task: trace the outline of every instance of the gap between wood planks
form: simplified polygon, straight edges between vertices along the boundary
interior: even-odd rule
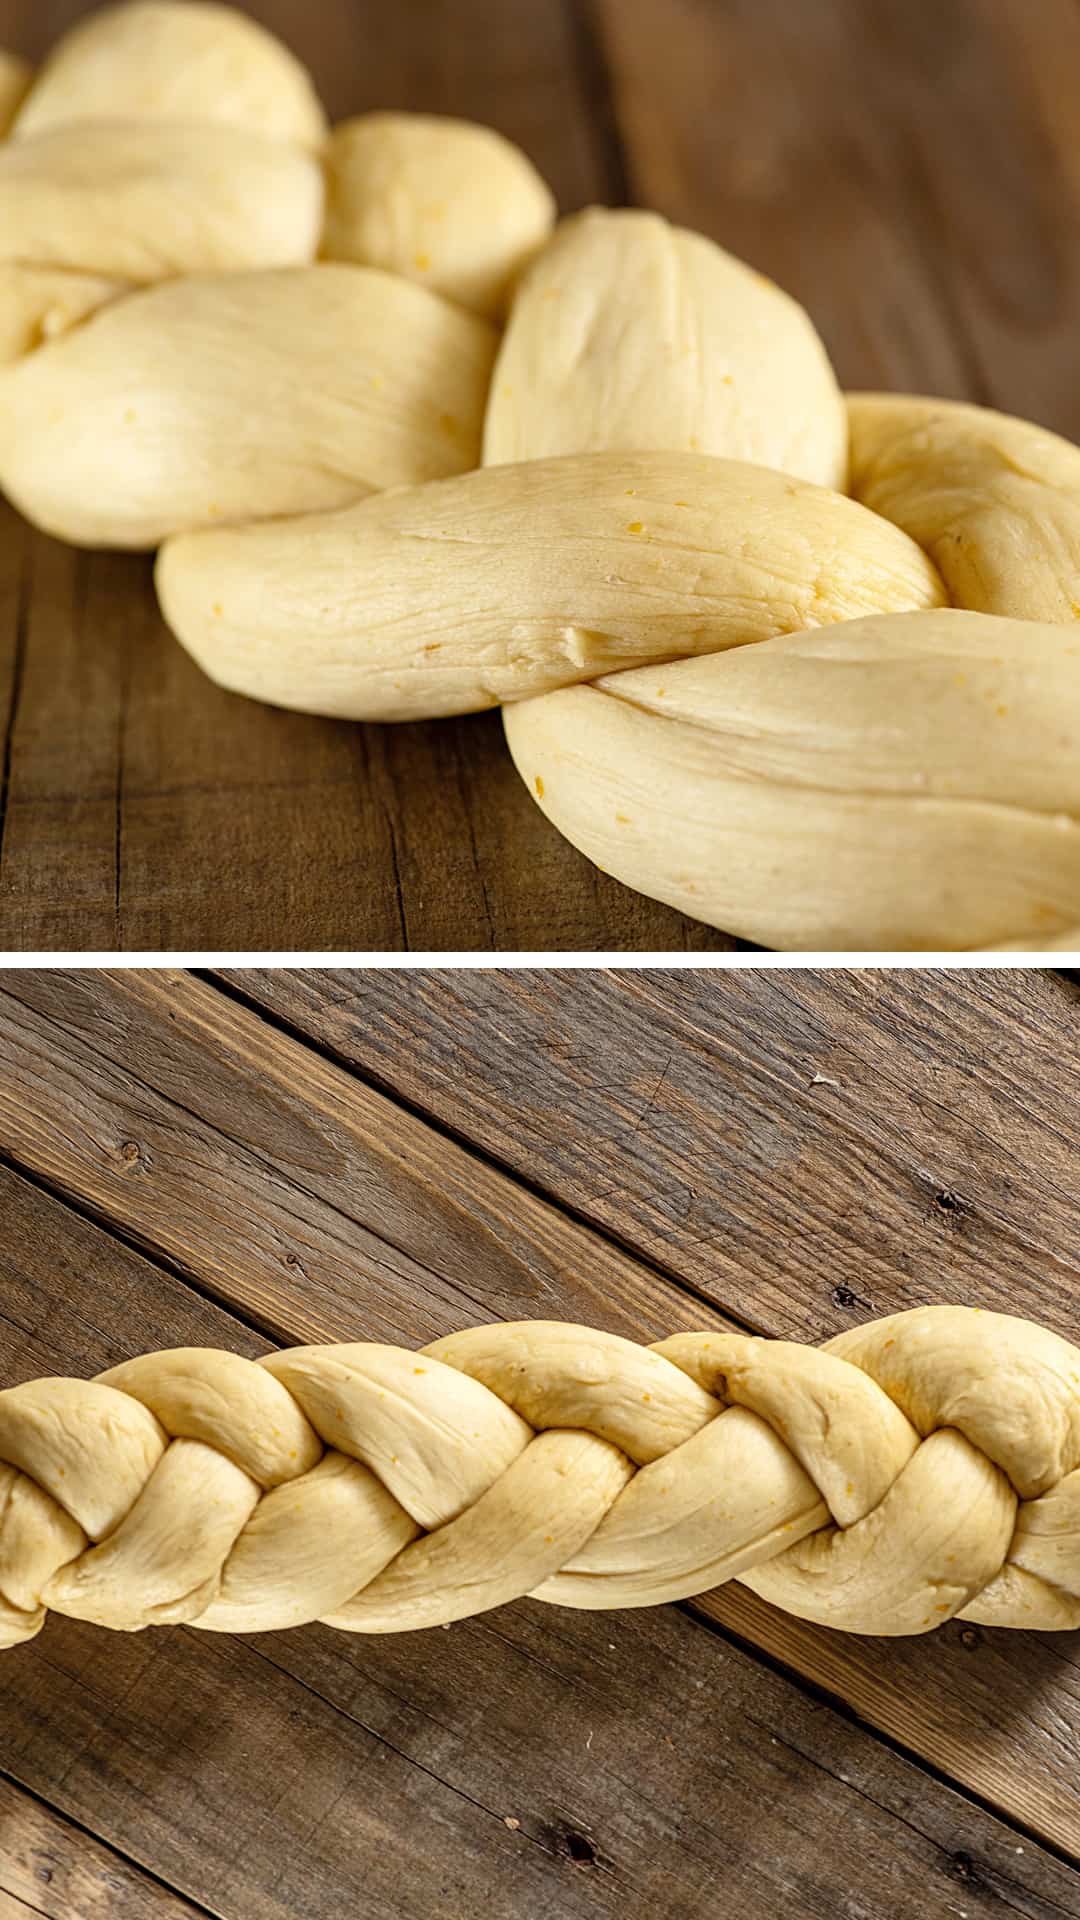
[[[928,1825],[913,1818],[910,1793],[890,1794],[891,1805],[851,1776],[864,1770],[857,1756],[855,1766],[843,1759],[830,1763],[823,1753],[813,1716],[793,1714],[788,1710],[783,1721],[783,1730],[774,1734],[766,1722],[757,1722],[768,1740],[787,1749],[802,1764],[818,1770],[837,1785],[851,1791],[888,1820],[897,1819],[924,1843],[933,1849],[945,1879],[963,1885],[970,1897],[983,1896],[996,1911],[999,1905],[1028,1914],[1077,1911],[1076,1906],[1064,1906],[1036,1895],[1034,1905],[1028,1891],[1015,1883],[994,1857],[988,1836],[980,1836],[977,1824],[966,1832],[958,1815],[949,1816],[947,1806],[933,1808]],[[339,1698],[335,1698],[302,1670],[305,1654],[315,1642],[302,1636],[285,1636],[262,1643],[243,1642],[245,1664],[257,1659],[276,1669],[288,1684],[298,1684],[330,1707],[335,1714],[342,1714],[372,1739],[426,1773],[439,1785],[485,1813],[495,1822],[506,1824],[506,1817],[498,1805],[490,1805],[429,1766],[370,1722],[370,1718],[359,1717]],[[604,1872],[604,1839],[597,1846],[580,1827],[541,1824],[535,1833],[522,1830],[522,1837],[544,1852],[572,1860],[579,1866],[593,1865]],[[243,1317],[216,1307],[202,1310],[196,1328],[207,1331],[212,1339],[223,1336],[234,1346],[249,1347],[253,1343],[243,1337],[247,1326]],[[138,1331],[132,1327],[128,1288],[122,1283],[119,1299],[110,1299],[105,1292],[91,1294],[105,1318],[101,1328],[93,1328],[99,1346],[109,1322],[119,1317],[138,1345]],[[192,1662],[226,1656],[227,1646],[214,1637],[183,1629],[179,1636],[189,1643],[177,1651],[176,1661],[182,1668],[185,1658]],[[535,1609],[541,1618],[541,1630],[556,1631],[559,1618],[555,1609]],[[152,1270],[145,1255],[132,1255],[124,1264],[134,1276],[134,1268]],[[186,1282],[169,1282],[170,1293],[196,1297]],[[624,1640],[633,1633],[634,1621],[632,1616],[619,1621],[619,1630]],[[87,1254],[86,1233],[81,1236],[72,1234],[73,1243],[85,1260]],[[173,1321],[177,1303],[183,1312],[183,1300],[163,1305],[166,1323]],[[95,1225],[86,1231],[103,1244],[110,1238],[107,1231]],[[63,1203],[48,1195],[46,1206],[60,1216],[66,1211]],[[37,1192],[36,1184],[17,1175],[17,1185],[30,1193]],[[498,1619],[482,1622],[482,1629],[499,1635]],[[44,1221],[35,1242],[48,1246],[49,1236]],[[957,1792],[949,1781],[937,1781],[953,1796]],[[960,1795],[957,1799],[978,1806],[974,1796]],[[77,1632],[88,1640],[93,1634],[93,1629],[81,1628]],[[160,1319],[162,1308],[155,1303],[153,1318]],[[767,1712],[767,1691],[762,1693],[762,1710]],[[62,1231],[62,1221],[53,1222],[53,1231]],[[721,1645],[728,1644],[727,1635],[716,1636]],[[781,1675],[784,1687],[791,1686],[790,1677]],[[842,1709],[842,1717],[852,1723],[852,1715]],[[749,1657],[761,1665],[760,1657],[751,1651]],[[642,1617],[642,1626],[648,1628],[648,1615]],[[692,1846],[692,1836],[687,1834],[684,1843]],[[1012,1856],[1025,1850],[1012,1846]],[[370,1659],[377,1657],[369,1642]],[[907,1767],[911,1763],[901,1755],[901,1763]],[[1061,1858],[1054,1847],[1045,1850]],[[274,1657],[279,1646],[283,1658]],[[868,1736],[860,1728],[860,1740]],[[91,1273],[97,1262],[89,1261]],[[159,1673],[159,1688],[165,1683]],[[686,1609],[671,1610],[685,1615]],[[223,1908],[214,1910],[228,1911],[227,1900]],[[46,1330],[46,1342],[53,1336]],[[1010,1896],[1019,1894],[1019,1903]],[[824,1702],[833,1712],[832,1702]],[[115,1645],[117,1636],[109,1636]]]
[[[513,1261],[516,1247],[544,1250],[543,1274],[550,1265],[547,1244],[554,1239],[561,1262],[575,1255],[577,1265],[609,1284],[586,1286],[582,1277],[574,1281],[583,1303],[603,1309],[619,1299],[621,1281],[644,1303],[657,1335],[670,1329],[669,1289],[692,1297],[697,1312],[706,1309],[713,1323],[747,1330],[694,1287],[622,1249],[614,1238],[577,1223],[549,1198],[531,1193],[526,1182],[504,1174],[492,1160],[453,1139],[450,1132],[410,1115],[405,1103],[368,1085],[361,1074],[348,1072],[329,1059],[319,1081],[325,1104],[318,1116],[338,1127],[361,1121],[366,1152],[386,1156],[381,1170],[387,1178],[409,1158],[404,1177],[416,1187],[437,1158],[441,1181],[453,1179],[453,1201],[508,1228],[506,1239]],[[75,1036],[41,1004],[65,988],[62,973],[0,973],[0,1002],[12,1000],[95,1056],[105,1077],[120,1075],[163,1103],[163,1110],[181,1113],[257,1167],[348,1224],[375,1236],[384,1256],[403,1253],[414,1265],[417,1278],[442,1283],[444,1276],[432,1261],[445,1259],[447,1250],[437,1237],[454,1218],[441,1219],[427,1207],[414,1224],[424,1227],[423,1252],[404,1245],[389,1228],[393,1207],[384,1207],[375,1227],[341,1202],[336,1181],[301,1177],[292,1160],[285,1175],[274,1154],[223,1123],[223,1117],[197,1110],[173,1087],[166,1092],[128,1059],[119,1062],[93,1031]],[[176,1257],[152,1233],[135,1231],[122,1209],[128,1190],[118,1181],[96,1195],[93,1167],[73,1186],[61,1155],[52,1169],[9,1140],[4,1156],[14,1165],[53,1185],[55,1190],[139,1245],[162,1255],[189,1284],[234,1308],[237,1295],[219,1291],[196,1264]],[[229,1009],[227,1023],[212,1038],[221,1043],[227,1030],[242,1043],[251,1034],[273,1035],[272,1023],[255,1008],[242,1007],[211,984],[196,989],[207,996],[198,1012]],[[256,1314],[270,1337],[297,1333],[292,1287],[273,1284],[267,1296],[278,1313],[284,1305],[288,1321],[260,1311],[257,1301],[243,1295],[244,1311]],[[157,982],[182,989],[185,977],[166,972],[132,973],[116,975],[110,985],[119,996],[139,977],[149,997],[157,994]],[[483,1314],[490,1311],[490,1300],[470,1295],[457,1258],[458,1274],[449,1276],[456,1293]],[[120,1151],[126,1168],[138,1165],[144,1149],[136,1141],[125,1141]],[[323,1310],[340,1311],[340,1284],[331,1290]],[[309,1061],[325,1065],[317,1045],[302,1047]],[[511,1297],[523,1311],[534,1302],[518,1288]],[[68,976],[71,992],[78,993],[90,974]],[[514,1195],[514,1221],[509,1224],[500,1213]],[[303,1043],[282,1034],[279,1043],[296,1050]],[[299,1261],[286,1256],[285,1265],[302,1272]],[[558,1273],[559,1293],[565,1291],[566,1275]],[[42,1140],[43,1151],[52,1155],[54,1143]],[[99,990],[93,983],[84,990],[96,997]],[[416,1328],[400,1330],[407,1340]],[[80,1083],[77,1098],[88,1090]],[[362,1101],[354,1116],[349,1109]]]
[[[884,1659],[875,1650],[837,1641],[775,1614],[741,1589],[729,1588],[702,1605],[736,1634],[766,1650],[788,1671],[825,1687],[852,1715],[886,1732],[908,1751],[962,1783],[975,1802],[1003,1809],[1007,1818],[1022,1821],[1071,1855],[1077,1828],[1060,1793],[1065,1789],[1050,1784],[1058,1777],[1055,1751],[1049,1765],[1045,1753],[1037,1763],[1029,1756],[1023,1766],[1006,1746],[1006,1751],[979,1755],[969,1733],[965,1737],[962,1708],[957,1728],[929,1726],[918,1703],[948,1692],[945,1648],[929,1649],[921,1642],[890,1649]],[[175,1266],[178,1243],[184,1238],[183,1220],[173,1222],[172,1254],[162,1237],[171,1221],[147,1214],[141,1181],[155,1176],[154,1149],[146,1148],[146,1164],[139,1158],[144,1149],[130,1139],[126,1114],[103,1105],[100,1085],[94,1086],[94,1070],[119,1075],[139,1088],[137,1129],[146,1135],[171,1125],[175,1135],[177,1114],[193,1112],[169,1094],[161,1096],[144,1073],[118,1065],[107,1053],[103,1070],[92,1064],[103,1059],[98,1035],[101,1021],[107,1036],[127,1019],[128,1051],[147,1046],[147,1033],[152,1030],[163,1048],[179,1030],[150,1028],[139,1036],[133,1032],[140,1013],[146,1013],[141,997],[148,996],[151,1011],[161,996],[160,975],[141,979],[129,974],[85,984],[87,976],[74,976],[71,989],[89,995],[74,1026],[89,1026],[90,1037],[72,1032],[40,1006],[57,993],[57,976],[15,976],[14,989],[28,1001],[38,1034],[37,1066],[30,1078],[24,1073],[18,1108],[24,1121],[42,1088],[53,1087],[57,1058],[80,1059],[81,1125],[105,1152],[110,1135],[120,1129],[132,1152],[124,1154],[125,1176],[89,1197],[86,1169],[82,1172],[54,1154],[56,1126],[71,1126],[72,1114],[57,1111],[41,1133],[23,1141],[23,1151],[8,1155],[40,1184],[53,1186],[67,1205],[74,1201],[96,1221],[103,1220],[113,1237],[143,1248],[149,1244],[160,1264],[163,1255]],[[215,1019],[224,1018],[224,1027],[241,1053],[233,1064],[232,1095],[251,1122],[259,1099],[269,1113],[284,1100],[284,1089],[316,1080],[323,1107],[317,1111],[328,1132],[332,1132],[331,1092],[337,1093],[339,1126],[350,1113],[356,1123],[363,1108],[369,1134],[373,1101],[384,1133],[394,1135],[388,1169],[408,1149],[419,1162],[434,1146],[430,1129],[408,1120],[385,1096],[372,1094],[357,1076],[321,1067],[313,1076],[313,1050],[285,1040],[267,1023],[199,983],[182,981],[185,1008],[200,1046],[212,1039]],[[591,1235],[547,1205],[536,1201],[502,1174],[494,1174],[458,1147],[437,1153],[441,1191],[456,1184],[469,1192],[476,1217],[471,1226],[471,1258],[483,1257],[485,1241],[474,1236],[499,1211],[492,1197],[493,1186],[500,1200],[504,1219],[512,1216],[519,1241],[523,1230],[543,1268],[549,1265],[555,1248],[555,1266],[560,1272],[560,1301],[565,1311],[565,1291],[579,1265],[604,1274],[604,1285],[598,1291],[604,1309],[599,1318],[609,1321],[614,1317],[624,1331],[640,1333],[642,1311],[655,1329],[670,1327],[669,1282],[659,1295],[650,1269],[612,1252]],[[344,1330],[343,1317],[351,1309],[355,1313],[355,1290],[323,1289],[323,1304],[313,1316],[295,1311],[295,1282],[270,1288],[275,1311],[268,1315],[258,1307],[266,1292],[254,1287],[259,1262],[272,1250],[269,1243],[251,1253],[238,1245],[238,1260],[249,1263],[248,1281],[237,1281],[234,1264],[228,1285],[210,1280],[199,1268],[199,1253],[188,1244],[177,1278],[191,1291],[227,1299],[230,1311],[239,1308],[247,1323],[260,1320],[273,1337],[332,1337]],[[1024,1713],[1025,1681],[1029,1682],[1033,1700],[1052,1682],[1054,1656],[1048,1649],[1023,1648],[1015,1636],[1002,1673],[994,1677],[989,1695],[984,1684],[979,1711],[999,1692]],[[415,1267],[406,1282],[410,1306],[400,1314],[412,1329],[403,1331],[380,1297],[370,1331],[377,1337],[416,1339],[414,1306]],[[177,1043],[171,1058],[160,1060],[158,1077],[182,1083],[192,1070],[188,1052]],[[436,1304],[435,1332],[459,1319],[461,1286],[452,1284],[449,1298]],[[252,1162],[258,1179],[283,1178],[263,1140],[262,1157]],[[198,1127],[235,1144],[236,1134],[221,1131],[222,1114],[198,1116]],[[410,1231],[415,1241],[419,1229],[422,1255],[433,1223],[416,1210]],[[210,1199],[202,1184],[187,1193],[186,1205],[210,1206]],[[168,1022],[181,1023],[182,1010],[175,982]],[[210,1083],[203,1089],[203,1105],[220,1103],[222,1090]],[[961,1679],[961,1696],[978,1689],[975,1667]],[[327,1205],[311,1177],[298,1191]],[[280,1214],[281,1201],[268,1191],[263,1212]],[[285,1146],[297,1150],[296,1134],[285,1130]],[[376,1285],[384,1289],[387,1273],[376,1265]],[[418,1270],[428,1280],[439,1277],[430,1265]],[[250,1146],[243,1144],[240,1159],[253,1160]],[[273,1261],[280,1260],[279,1243],[273,1242]],[[255,1087],[251,1077],[262,1073],[262,1087]],[[627,1315],[628,1292],[636,1303]],[[460,1247],[449,1264],[460,1264]],[[350,1216],[338,1212],[338,1220],[349,1223]],[[58,1054],[55,1036],[64,1035]],[[517,1288],[510,1273],[511,1297]],[[482,1302],[490,1318],[491,1302]]]
[[[886,1313],[934,1297],[990,1304],[1074,1331],[1080,1249],[1072,1200],[1078,1073],[1060,1029],[1073,1030],[1073,988],[1039,974],[967,971],[700,974],[659,970],[601,975],[537,972],[409,975],[310,970],[299,975],[255,969],[221,976],[231,991],[309,1043],[498,1166],[746,1325],[816,1342],[849,1324],[851,1307]],[[501,1058],[532,1057],[530,1073],[511,1088]]]
[[[148,1868],[107,1842],[70,1814],[62,1813],[32,1789],[15,1780],[0,1763],[0,1833],[5,1841],[0,1856],[0,1920],[6,1920],[5,1898],[11,1902],[11,1913],[40,1916],[40,1920],[119,1920],[117,1897],[122,1901],[122,1920],[191,1920],[191,1915],[207,1915],[214,1920],[211,1910],[178,1891]]]
[[[244,989],[237,979],[218,969],[195,968],[192,974],[290,1041],[316,1053],[329,1067],[342,1071],[394,1105],[447,1144],[528,1193],[545,1208],[555,1207],[560,1215],[613,1252],[649,1272],[713,1316],[720,1325],[747,1335],[765,1335],[768,1329],[748,1316],[720,1308],[700,1287],[605,1224],[557,1194],[551,1186],[529,1176],[525,1170],[459,1130],[443,1116],[415,1100],[373,1069],[362,1069],[318,1035],[312,1034]]]

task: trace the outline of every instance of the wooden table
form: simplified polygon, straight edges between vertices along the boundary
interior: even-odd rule
[[[456,1326],[495,1317],[567,1317],[647,1338],[683,1327],[730,1323],[815,1342],[866,1316],[937,1298],[1011,1309],[1076,1336],[1079,1269],[1077,987],[1039,972],[543,973],[234,972],[216,977],[137,971],[0,973],[0,1381],[96,1370],[147,1347],[208,1342],[255,1355],[274,1342],[370,1337],[416,1345]],[[181,1627],[124,1637],[53,1616],[39,1639],[0,1656],[0,1915],[3,1920],[172,1920],[211,1913],[225,1920],[601,1920],[698,1920],[708,1913],[821,1920],[1080,1915],[1080,1659],[1076,1634],[1034,1637],[952,1623],[931,1637],[886,1643],[833,1634],[784,1618],[735,1584],[696,1604],[602,1615],[521,1603],[447,1630],[359,1640],[319,1627],[240,1640]]]
[[[703,230],[789,286],[819,322],[844,383],[971,396],[1080,436],[1080,387],[1077,383],[1080,15],[1076,0],[396,0],[260,0],[248,6],[308,60],[333,116],[382,105],[457,113],[492,122],[525,146],[551,180],[563,208],[629,199]],[[505,753],[498,715],[380,730],[277,712],[215,690],[162,628],[145,557],[84,556],[35,536],[0,505],[0,814],[0,947],[9,950],[660,950],[724,948],[732,943],[606,879],[561,841],[527,796]],[[87,0],[0,0],[0,41],[37,58]]]

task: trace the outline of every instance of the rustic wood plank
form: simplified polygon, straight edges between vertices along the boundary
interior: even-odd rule
[[[497,715],[406,728],[364,728],[275,711],[214,689],[168,635],[156,611],[147,561],[75,557],[38,539],[20,685],[9,700],[7,818],[0,822],[0,946],[10,950],[249,950],[722,949],[732,942],[600,876],[551,830],[525,792],[507,756]],[[281,34],[309,64],[334,117],[380,105],[459,114],[493,122],[532,153],[566,207],[619,196],[619,173],[573,0],[517,0],[510,32],[498,0],[424,0],[397,10],[373,0],[263,0],[244,9]],[[87,10],[85,0],[0,0],[0,42],[39,59],[62,29]],[[9,513],[0,524],[4,574],[20,564],[22,534]],[[0,650],[16,650],[15,617],[0,593]],[[72,577],[82,582],[83,615],[76,623],[68,613]]]
[[[2,970],[0,983],[0,1151],[53,1183],[283,1338],[354,1338],[362,1288],[363,1328],[372,1337],[421,1344],[468,1318],[565,1315],[659,1333],[671,1324],[671,1286],[405,1112],[204,984],[178,972]]]
[[[0,975],[0,1149],[285,1340],[370,1336],[415,1343],[470,1320],[536,1314],[588,1320],[637,1337],[718,1321],[718,1313],[376,1092],[198,981],[135,970],[114,975],[12,972]],[[726,1625],[843,1699],[856,1713],[1055,1844],[1080,1852],[1080,1801],[1070,1733],[1078,1711],[1072,1636],[978,1635],[974,1658],[963,1627],[907,1643],[858,1642],[778,1618],[729,1588],[714,1606]],[[636,1040],[617,1021],[619,975],[576,1028],[551,1026],[561,1067],[588,1060],[598,1077],[583,1110],[556,1078],[550,1084],[552,1110],[585,1168],[603,1149],[604,1110],[620,1103],[626,1078],[667,1007],[647,1003]],[[492,998],[478,1015],[501,1040],[505,1098],[526,1100],[553,1070],[542,1046]],[[730,1097],[752,1159],[771,1114],[772,1083],[749,1084]],[[394,975],[401,984],[397,1049],[423,1054],[429,1046],[409,975]],[[666,1034],[660,1062],[632,1111],[639,1118],[673,1045]],[[492,993],[510,991],[521,975],[485,974]],[[457,1076],[483,1082],[463,1048]],[[714,1148],[704,1136],[695,1155],[700,1167]],[[772,1235],[777,1261],[791,1229]],[[32,1287],[19,1317],[32,1326]],[[1002,1302],[987,1280],[977,1297]]]
[[[317,1628],[243,1641],[181,1629],[123,1637],[54,1617],[39,1640],[0,1659],[6,1766],[35,1791],[222,1916],[396,1916],[452,1920],[482,1907],[501,1920],[547,1910],[569,1920],[607,1914],[697,1916],[722,1882],[731,1909],[765,1920],[780,1911],[886,1920],[913,1901],[930,1917],[1012,1911],[1038,1917],[1080,1913],[1080,1880],[1075,1871],[675,1609],[596,1616],[524,1604],[453,1628],[452,1653],[441,1631],[358,1640]],[[0,1224],[7,1274],[0,1300],[0,1378],[67,1369],[87,1372],[144,1347],[188,1339],[257,1352],[262,1343],[248,1327],[22,1178],[0,1169]],[[142,1920],[146,1909],[118,1902],[108,1911]]]
[[[439,1122],[737,1318],[775,1334],[818,1342],[857,1319],[933,1299],[972,1300],[1024,1313],[1075,1337],[1080,1225],[1075,1203],[1080,1079],[1076,988],[1053,973],[1033,970],[493,971],[261,970],[222,975],[266,1010]]]
[[[113,555],[91,562],[87,556],[31,535],[18,686],[11,703],[8,742],[9,775],[0,846],[0,936],[9,947],[114,946],[118,936],[119,797],[125,698],[134,635],[125,585],[130,570]]]
[[[0,1776],[0,1915],[41,1916],[46,1920],[188,1920],[203,1910],[152,1880],[100,1842]]]

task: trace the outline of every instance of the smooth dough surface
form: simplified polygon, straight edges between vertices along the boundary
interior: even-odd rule
[[[75,544],[136,548],[154,546],[179,529],[336,507],[374,490],[456,473],[475,465],[494,344],[488,324],[420,288],[371,269],[325,263],[292,271],[180,279],[115,301],[80,326],[0,372],[0,484],[33,522]]]
[[[230,528],[169,542],[158,561],[158,591],[168,624],[208,673],[225,686],[277,704],[351,718],[401,720],[468,711],[523,698],[633,663],[742,646],[781,633],[883,610],[939,605],[945,594],[934,568],[912,541],[844,497],[759,467],[692,454],[610,453],[574,456],[475,472],[437,485],[387,495],[341,512],[267,526]]]
[[[322,249],[324,257],[354,261],[398,273],[493,319],[501,312],[514,278],[549,235],[555,216],[554,196],[525,154],[492,128],[465,121],[417,114],[382,112],[359,116],[334,128],[327,150],[327,207]]]
[[[305,152],[242,129],[208,124],[168,124],[158,127],[120,120],[65,126],[0,145],[0,258],[64,267],[146,283],[181,274],[300,265],[312,260],[317,249],[323,209],[323,182],[318,163]]]
[[[562,222],[520,283],[498,360],[485,430],[484,462],[500,464],[557,454],[612,448],[698,451],[762,464],[843,491],[847,480],[847,415],[826,352],[807,314],[788,294],[701,235],[679,229],[652,212],[591,208]]]
[[[1054,625],[941,609],[856,621],[715,657],[614,675],[506,709],[505,730],[518,770],[550,820],[598,866],[646,894],[759,944],[797,950],[965,949],[1025,938],[1032,946],[1077,922],[1080,902],[1080,635]]]
[[[77,23],[56,43],[29,94],[15,125],[18,138],[63,124],[121,117],[161,123],[169,120],[218,122],[246,128],[280,140],[316,146],[324,137],[326,120],[307,71],[284,44],[236,8],[200,0],[136,0],[136,4],[108,7]]]

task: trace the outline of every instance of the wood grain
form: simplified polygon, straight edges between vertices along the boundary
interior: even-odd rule
[[[793,1188],[772,1225],[760,1213],[758,1235],[792,1271],[787,1293],[746,1277],[739,1262],[710,1273],[700,1291],[659,1272],[378,1091],[201,981],[135,969],[115,974],[9,971],[0,976],[0,1152],[175,1268],[185,1278],[283,1340],[374,1336],[413,1345],[465,1322],[525,1314],[580,1319],[645,1339],[684,1325],[715,1324],[733,1296],[749,1323],[796,1335],[797,1207],[824,1204],[808,1170],[806,1195]],[[955,1624],[934,1637],[901,1643],[857,1642],[784,1619],[733,1587],[708,1606],[728,1631],[765,1650],[950,1777],[1071,1854],[1080,1854],[1080,1798],[1072,1733],[1080,1710],[1074,1637],[979,1634]],[[549,974],[458,974],[472,1018],[500,1053],[505,1124],[543,1092],[569,1155],[588,1170],[592,1142],[598,1154],[653,1029],[661,1036],[661,1066],[650,1070],[646,1094],[675,1050],[667,1024],[681,1009],[671,975],[646,975],[635,1028],[623,1024],[624,976],[575,975],[558,1024],[550,1019]],[[413,975],[388,974],[368,1002],[374,974],[342,976],[368,1029],[393,1024],[399,1064],[391,1076],[404,1086],[433,1044]],[[729,1146],[740,1141],[747,1181],[754,1177],[778,1100],[772,1076],[746,1077],[727,1095]],[[1024,989],[1039,976],[1001,974],[1002,992],[1017,981],[1014,1014],[1003,998],[978,1031],[984,1073],[994,1089],[993,1050],[1006,1061],[1024,1047],[1027,1028],[1050,1039]],[[725,1034],[729,1057],[786,1045],[781,1018],[751,1004]],[[856,1071],[861,977],[827,976],[839,1010],[847,1008],[846,1053]],[[681,1048],[670,1074],[715,1070],[711,1046],[697,1042],[684,1005]],[[821,1151],[837,1163],[854,1152],[842,1111],[820,1122]],[[448,1083],[484,1094],[485,1067],[462,1045]],[[1013,1305],[1012,1282],[981,1274],[967,1295],[987,1305]],[[902,976],[925,984],[927,1051],[942,990],[928,974]],[[558,1075],[585,1061],[593,1078],[573,1096]],[[904,1031],[903,1018],[879,1007],[876,1032]],[[32,1328],[34,1287],[28,1275],[19,1319]],[[690,1154],[699,1113],[687,1106],[683,1150]],[[866,1315],[863,1306],[832,1307],[838,1325]],[[888,1096],[867,1091],[867,1113],[888,1112]],[[714,1141],[702,1131],[695,1165],[706,1166]],[[724,975],[698,982],[706,996],[721,980],[761,978]],[[877,1085],[872,1057],[860,1066],[868,1089]],[[627,1192],[642,1178],[627,1155]],[[724,1183],[737,1190],[741,1172],[732,1164]]]
[[[218,1915],[456,1920],[482,1908],[503,1920],[546,1911],[568,1920],[618,1913],[696,1919],[721,1883],[734,1909],[760,1920],[779,1912],[887,1920],[913,1899],[928,1917],[1013,1911],[1042,1918],[1080,1912],[1080,1875],[678,1609],[576,1615],[527,1602],[449,1630],[360,1640],[316,1628],[241,1641],[179,1629],[123,1637],[53,1617],[41,1638],[0,1661],[5,1767],[37,1795]],[[187,1341],[257,1352],[263,1343],[246,1325],[26,1180],[0,1169],[0,1227],[8,1279],[0,1299],[0,1378],[67,1369],[84,1374],[145,1347]],[[144,1882],[114,1870],[115,1914],[145,1920]],[[29,1898],[27,1874],[0,1867],[0,1883]]]
[[[525,792],[505,752],[498,715],[381,730],[275,711],[213,688],[166,632],[156,609],[147,559],[77,555],[23,529],[6,508],[0,516],[0,711],[7,776],[0,791],[0,949],[113,951],[723,949],[732,943],[598,874],[553,832]],[[605,86],[573,0],[514,0],[510,30],[499,0],[418,0],[398,9],[370,0],[262,0],[243,9],[271,26],[307,61],[334,117],[382,105],[471,116],[495,124],[531,152],[567,208],[620,196],[619,157],[606,131]],[[0,0],[0,43],[39,59],[63,28],[88,10],[87,0]],[[25,580],[20,617],[11,581]]]
[[[0,1916],[41,1916],[44,1920],[104,1920],[120,1914],[124,1920],[190,1920],[202,1910],[134,1868],[106,1846],[0,1775]]]
[[[564,1316],[657,1337],[672,1324],[671,1286],[399,1107],[205,985],[177,972],[132,970],[116,972],[0,971],[0,1151],[72,1196],[280,1338],[372,1337],[420,1345],[470,1318]]]
[[[1080,1082],[1076,986],[1049,972],[981,969],[500,971],[262,970],[222,976],[263,1008],[428,1115],[717,1307],[773,1334],[819,1342],[857,1319],[940,1298],[1008,1307],[1076,1336],[1080,1241],[1076,1194]]]

